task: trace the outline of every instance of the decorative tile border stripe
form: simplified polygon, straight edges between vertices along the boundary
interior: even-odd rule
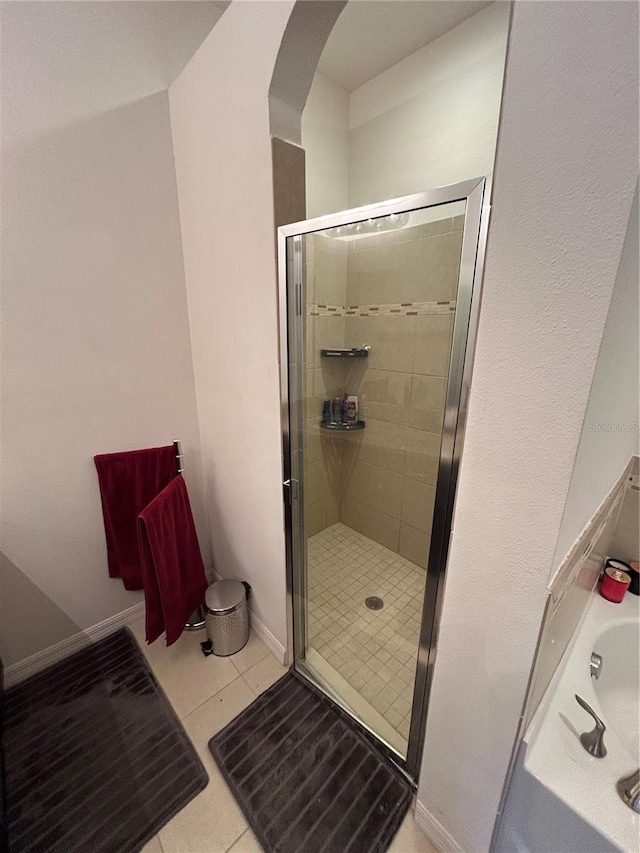
[[[308,316],[361,316],[404,315],[408,316],[442,314],[448,314],[455,311],[456,301],[442,301],[440,302],[414,302],[371,305],[338,305],[312,304],[308,306],[307,311]]]
[[[344,316],[345,310],[345,305],[310,304],[307,308],[307,314],[311,316]]]

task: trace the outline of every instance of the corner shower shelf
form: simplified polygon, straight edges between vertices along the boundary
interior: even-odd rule
[[[361,420],[354,423],[343,423],[321,422],[320,425],[321,429],[332,431],[338,431],[343,432],[363,430],[365,427],[365,421]]]
[[[343,359],[348,358],[367,358],[368,356],[370,347],[366,346],[355,348],[341,348],[321,349],[321,356],[329,358],[339,358]]]

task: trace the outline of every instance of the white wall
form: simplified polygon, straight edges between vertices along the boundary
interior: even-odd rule
[[[638,266],[639,244],[638,197],[636,192],[601,344],[564,513],[553,562],[552,575],[556,571],[585,526],[618,479],[632,455],[638,454],[639,374],[639,319]]]
[[[349,206],[358,206],[490,174],[493,166],[501,97],[510,3],[495,2],[438,39],[358,88],[350,97],[349,170]]]
[[[278,49],[292,7],[291,3],[234,2],[170,90],[170,101],[188,300],[210,530],[215,568],[222,576],[246,579],[254,586],[253,610],[282,646],[286,645],[285,582],[278,362],[277,295],[275,280],[273,207],[268,91]]]
[[[93,454],[183,440],[195,513],[203,534],[198,435],[167,92],[156,73],[132,75],[116,89],[78,86],[69,99],[66,88],[72,81],[43,73],[42,64],[63,68],[90,59],[87,43],[70,40],[67,53],[52,39],[55,28],[48,17],[82,4],[11,4],[3,10],[2,293],[2,548],[10,562],[51,600],[53,635],[41,639],[45,647],[60,638],[61,626],[86,628],[139,602],[142,593],[126,592],[120,581],[109,579],[99,494]],[[3,588],[3,608],[22,608],[24,620],[40,618],[18,594],[32,585],[14,583]],[[57,109],[38,110],[42,102],[57,104]],[[208,560],[207,537],[200,539]],[[27,643],[25,655],[38,649]],[[21,655],[14,642],[12,657]]]
[[[22,572],[8,559],[4,553],[0,552],[0,653],[4,666],[8,667],[76,634],[80,633],[80,627],[75,623]]]
[[[302,146],[305,150],[307,217],[311,218],[346,209],[349,205],[349,93],[317,71],[314,77],[302,118]]]
[[[490,174],[493,168],[500,106],[510,7],[508,2],[495,2],[431,43],[348,94],[317,72],[303,113],[302,142],[306,152],[307,214],[311,217]]]
[[[509,47],[482,305],[465,445],[460,475],[444,605],[418,798],[422,807],[444,826],[466,853],[484,853],[488,848],[537,638],[546,587],[637,176],[637,11],[632,4],[515,2]]]

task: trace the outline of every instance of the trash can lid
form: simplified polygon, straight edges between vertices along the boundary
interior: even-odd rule
[[[205,594],[205,602],[208,611],[222,613],[235,610],[246,600],[246,591],[244,585],[238,580],[225,579],[215,582],[208,587]]]

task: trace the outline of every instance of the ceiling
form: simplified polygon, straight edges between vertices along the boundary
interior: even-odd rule
[[[317,70],[349,93],[473,15],[490,3],[479,0],[350,0],[336,23],[321,57]]]
[[[105,0],[101,2],[54,2],[32,0],[28,2],[1,2],[3,129],[14,138],[5,142],[27,138],[124,105],[166,89],[180,73],[226,9],[229,3],[206,0]]]

